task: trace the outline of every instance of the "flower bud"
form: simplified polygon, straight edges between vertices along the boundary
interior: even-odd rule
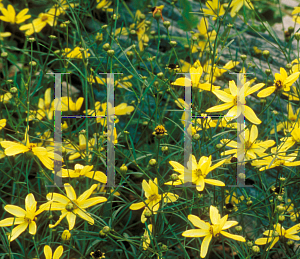
[[[124,163],[120,168],[120,172],[123,174],[127,173],[128,169],[126,165]]]
[[[106,25],[104,25],[101,27],[103,30],[107,29],[108,25],[104,24]]]
[[[245,61],[247,58],[247,56],[243,54],[243,56],[242,54],[240,58],[243,60],[241,61]]]
[[[8,53],[6,52],[2,52],[1,54],[1,58],[7,59],[6,58],[8,57]]]
[[[131,60],[132,60],[134,56],[134,53],[131,51],[127,51],[126,53],[130,61]]]
[[[104,233],[102,229],[101,231],[100,229],[99,236],[103,238],[106,237],[106,233]]]
[[[107,53],[109,57],[113,57],[115,53],[115,51],[111,49],[107,51]]]
[[[287,245],[291,247],[292,246],[294,245],[294,241],[292,240],[288,240],[287,243]]]
[[[288,63],[287,65],[286,63],[286,69],[291,70],[292,68],[292,64]]]
[[[171,24],[170,21],[164,21],[163,24],[166,29],[168,29],[169,28]]]
[[[161,79],[162,79],[164,75],[163,72],[159,72],[157,75],[158,78]]]
[[[49,35],[49,37],[52,41],[53,40],[57,38],[55,35]]]
[[[246,243],[248,247],[252,247],[253,246],[253,242],[251,241],[247,241],[247,243]]]
[[[161,248],[164,252],[168,251],[168,246],[164,244],[161,246]]]
[[[284,212],[285,210],[285,209],[282,205],[278,205],[276,208],[276,210],[280,213]]]
[[[238,176],[240,179],[245,179],[246,177],[245,173],[239,173]]]
[[[111,230],[109,226],[104,226],[102,230],[104,232],[102,233],[108,234]]]
[[[27,39],[29,40],[28,41],[32,43],[35,41],[35,38],[31,37]]]
[[[195,141],[199,140],[201,136],[197,133],[192,136],[192,137]]]
[[[253,202],[250,200],[248,200],[246,204],[248,205],[246,206],[251,206]]]
[[[271,70],[270,69],[266,69],[265,72],[268,77],[271,73]]]
[[[241,232],[242,230],[242,226],[236,226],[235,229],[237,232]]]
[[[177,181],[179,179],[177,174],[175,173],[170,176],[170,177],[172,181]]]
[[[294,33],[294,27],[290,26],[289,28],[288,26],[288,31],[290,34]]]
[[[10,89],[10,93],[15,94],[19,91],[18,90],[16,87],[11,87]]]
[[[111,48],[109,43],[106,43],[102,46],[103,50],[107,51]]]
[[[68,230],[64,230],[61,236],[62,240],[67,241],[70,239],[71,235],[70,231]]]
[[[38,64],[34,61],[30,61],[29,63],[30,64],[28,65],[33,67],[37,65]]]
[[[280,195],[277,196],[278,201],[283,202],[284,198],[283,200],[283,197]]]
[[[176,47],[177,46],[177,42],[175,41],[170,41],[170,45],[173,47]]]
[[[300,33],[295,33],[294,35],[296,40],[299,41],[300,39]]]
[[[255,253],[259,253],[260,252],[260,248],[259,247],[255,245],[255,246],[252,247],[252,251]]]
[[[168,146],[163,146],[161,149],[163,153],[167,153],[169,149]]]
[[[224,145],[220,143],[219,142],[216,146],[217,149],[221,149],[223,146]]]
[[[130,33],[132,35],[136,35],[136,30],[131,30]]]
[[[268,50],[264,50],[263,52],[263,56],[267,59],[269,58],[270,52]]]
[[[144,214],[146,218],[150,218],[152,216],[152,212],[147,208],[145,208],[145,213]]]
[[[156,159],[152,159],[149,161],[149,165],[152,166],[156,166],[157,163]]]
[[[280,215],[278,218],[279,221],[282,222],[285,220],[285,216],[284,215]]]

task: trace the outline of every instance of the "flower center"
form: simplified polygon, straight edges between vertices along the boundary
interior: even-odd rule
[[[148,198],[151,202],[152,201],[157,200],[158,199],[158,195],[154,194],[152,195]]]
[[[219,235],[218,231],[217,233],[218,225],[213,225],[211,226],[210,227],[209,232],[211,233],[213,237],[215,237],[219,236]]]
[[[281,90],[283,87],[283,82],[280,80],[276,80],[275,82],[275,86],[277,90]]]
[[[66,205],[65,209],[68,211],[72,211],[77,208],[78,208],[78,206],[74,204],[72,204],[74,203],[76,203],[74,200],[73,201],[73,203],[72,203],[72,202],[70,202]]]
[[[37,144],[33,143],[29,143],[29,149],[32,150],[32,148],[37,147]]]
[[[246,150],[250,149],[253,143],[249,142],[251,141],[246,141],[245,144],[245,148]]]
[[[164,135],[162,134],[166,133],[166,131],[164,127],[165,126],[160,125],[156,127],[155,130],[155,134],[158,135]]]
[[[198,168],[194,170],[195,173],[197,177],[203,176],[203,174],[200,168]]]
[[[48,20],[48,16],[47,15],[43,15],[41,18],[41,21],[44,22],[47,20]]]

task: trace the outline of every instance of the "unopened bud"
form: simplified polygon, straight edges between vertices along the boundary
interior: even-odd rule
[[[267,59],[269,58],[270,52],[268,50],[264,50],[263,52],[263,56]]]
[[[242,56],[241,54],[241,58],[243,62],[244,61],[247,59],[247,56],[243,54]]]
[[[128,169],[126,165],[124,163],[120,168],[120,172],[123,174],[127,173]]]
[[[151,166],[155,166],[157,163],[156,159],[151,159],[149,162],[150,167]]]
[[[271,70],[270,69],[266,69],[265,72],[268,77],[271,73]]]
[[[172,181],[177,181],[179,179],[177,173],[176,175],[175,173],[170,176],[170,177]]]
[[[114,56],[115,52],[115,51],[111,49],[107,51],[108,56],[110,57]]]
[[[170,21],[164,21],[163,24],[166,29],[168,29],[169,28],[171,24]]]
[[[170,45],[173,47],[176,47],[177,46],[177,42],[175,41],[170,41]]]
[[[254,246],[253,245],[252,250],[254,253],[259,253],[260,252],[260,248],[258,246]]]
[[[104,226],[102,230],[104,232],[102,233],[108,234],[110,231],[111,230],[109,226]]]
[[[102,46],[103,50],[107,51],[111,48],[109,43],[106,43]]]

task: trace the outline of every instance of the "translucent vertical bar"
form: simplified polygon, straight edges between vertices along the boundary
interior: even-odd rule
[[[63,187],[62,180],[62,142],[61,121],[61,74],[63,73],[50,73],[55,75],[55,89],[54,116],[54,121],[55,125],[54,130],[54,179],[54,185],[46,185],[46,187],[52,187],[54,186]]]
[[[245,108],[244,106],[245,102],[245,95],[243,85],[244,87],[245,80],[244,82],[245,74],[246,73],[238,73],[237,76],[237,185],[229,185],[229,187],[254,187],[251,185],[245,185],[245,177],[246,179],[245,170],[245,118],[244,120]]]
[[[114,118],[115,114],[114,101],[114,74],[112,73],[108,73],[107,76],[107,130],[107,187],[115,187],[115,163],[114,136]]]

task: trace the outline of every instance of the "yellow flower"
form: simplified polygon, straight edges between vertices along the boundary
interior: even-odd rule
[[[15,10],[13,6],[9,4],[7,8],[8,9],[2,8],[0,9],[3,15],[4,16],[0,16],[0,20],[11,23],[12,24],[19,24],[25,21],[31,17],[32,16],[27,14],[27,12],[30,10],[27,8],[23,9],[23,10],[16,15],[16,14]]]
[[[232,210],[236,211],[237,209],[236,205],[242,200],[244,200],[244,196],[242,196],[238,197],[236,193],[236,192],[231,193],[230,194],[228,190],[224,191],[226,192],[225,203],[225,207],[223,207],[230,211]]]
[[[255,244],[260,245],[264,245],[271,242],[270,246],[268,247],[266,251],[267,251],[270,249],[279,241],[280,237],[284,237],[288,239],[296,240],[300,240],[300,236],[296,235],[299,231],[300,233],[300,224],[298,224],[286,230],[282,227],[280,223],[277,224],[274,224],[274,230],[268,230],[263,233],[268,238],[260,238],[255,241]]]
[[[85,209],[108,200],[104,197],[99,196],[97,197],[89,198],[90,196],[97,187],[97,184],[92,185],[91,188],[86,191],[77,198],[76,194],[72,186],[67,182],[64,186],[67,196],[67,197],[61,194],[55,193],[48,193],[46,197],[49,202],[48,202],[40,206],[45,210],[61,210],[61,215],[58,221],[54,225],[52,224],[49,225],[49,228],[53,228],[57,226],[62,220],[62,219],[66,217],[69,225],[69,230],[72,230],[74,227],[76,219],[76,215],[87,221],[88,223],[92,225],[94,224],[94,220],[91,215],[87,213]]]
[[[194,66],[189,69],[191,79],[190,79],[183,77],[177,78],[175,82],[171,83],[173,85],[179,85],[184,87],[187,86],[185,85],[199,88],[203,90],[210,91],[212,90],[213,91],[220,88],[219,86],[214,86],[207,82],[201,82],[200,78],[201,78],[203,71],[203,69],[199,61],[197,61],[198,64],[194,64]],[[196,65],[197,65],[197,68],[193,67]]]
[[[232,7],[230,14],[232,18],[233,17],[236,16],[239,11],[242,7],[244,5],[249,9],[253,10],[254,8],[250,0],[233,0],[231,3],[230,7]]]
[[[216,18],[225,14],[225,10],[223,5],[220,4],[219,0],[213,0],[211,1],[206,1],[206,3],[205,4],[208,9],[203,9],[204,14],[207,15],[213,16],[212,20],[213,19],[214,20],[218,19]],[[199,10],[202,11],[202,9]]]
[[[73,8],[79,5],[78,3],[74,4],[75,3],[70,3],[65,0],[59,0],[59,3],[54,5],[48,12],[48,13],[52,14],[56,14],[54,15],[59,16],[60,14],[64,14],[66,13],[65,10],[69,8]]]
[[[36,210],[36,206],[37,202],[35,200],[34,195],[31,193],[26,196],[25,201],[25,211],[23,208],[13,205],[6,205],[4,208],[6,211],[15,216],[16,217],[11,217],[0,221],[0,227],[13,226],[15,226],[12,231],[10,235],[10,241],[14,240],[27,229],[27,226],[29,228],[29,232],[31,235],[35,235],[36,233],[37,228],[36,223],[36,216],[43,212],[43,209]]]
[[[300,123],[295,122],[291,127],[288,134],[288,137],[284,137],[280,139],[283,143],[281,146],[282,146],[282,149],[287,150],[293,146],[295,144],[300,144]]]
[[[87,54],[88,49],[85,50],[77,46],[78,47],[75,47],[72,51],[70,48],[66,48],[65,47],[64,52],[67,58],[83,59],[83,55],[85,59],[91,55],[88,52]]]
[[[86,137],[84,132],[80,132],[79,135],[79,145],[73,144],[68,144],[65,148],[69,155],[70,153],[69,160],[73,160],[78,158],[80,157],[84,160],[87,155],[89,160],[93,157],[92,156],[91,150],[95,145],[95,140],[94,138],[90,140],[87,143]],[[88,144],[89,149],[88,151],[88,155],[86,152],[86,146]]]
[[[109,12],[113,12],[113,8],[108,8],[112,3],[112,1],[104,0],[97,0],[97,4],[98,3],[96,7],[97,9],[101,9],[102,11],[107,10]]]
[[[145,193],[146,200],[142,202],[132,204],[129,208],[132,210],[138,210],[142,208],[146,207],[143,212],[141,218],[141,223],[145,223],[147,219],[145,216],[146,209],[148,209],[155,214],[156,214],[159,209],[161,200],[165,203],[175,202],[178,198],[179,196],[175,194],[171,193],[167,193],[161,194],[158,193],[158,188],[157,177],[156,179],[155,177],[154,182],[151,180],[149,180],[149,184],[144,180],[143,179],[142,186]]]
[[[45,244],[44,249],[45,259],[57,259],[61,258],[61,257],[63,253],[63,247],[62,245],[58,247],[57,248],[54,253],[52,258],[52,250],[50,246],[46,245]]]
[[[30,110],[29,113],[30,113],[29,117],[29,121],[32,121],[33,119],[42,120],[45,116],[50,120],[52,120],[53,116],[54,106],[54,102],[52,101],[51,103],[51,88],[48,88],[45,92],[45,94],[44,99],[40,98],[39,97],[38,108],[37,110]]]
[[[221,68],[219,68],[215,63],[213,67],[211,64],[211,60],[210,60],[204,65],[203,69],[206,74],[204,77],[204,80],[215,82],[215,80],[219,77],[220,77],[226,72],[227,72],[239,64],[241,62],[232,61],[232,60],[228,62]],[[209,80],[211,77],[212,74],[212,80]]]
[[[272,86],[260,91],[257,95],[257,96],[261,98],[266,97],[270,95],[274,92],[281,92],[283,91],[288,92],[290,91],[290,87],[298,78],[300,74],[300,72],[295,72],[288,76],[286,71],[285,69],[281,67],[280,70],[280,75],[279,73],[275,73],[275,78],[274,83],[276,83]]]
[[[4,128],[6,125],[6,119],[1,119],[0,122],[0,130]]]
[[[148,227],[149,228],[145,230],[143,237],[143,249],[146,250],[147,250],[147,249],[149,246],[151,241],[150,240],[150,235],[152,234],[152,230],[153,228],[152,224],[149,224]]]
[[[97,102],[95,104],[95,110],[88,109],[87,114],[91,116],[102,116],[102,118],[98,118],[96,119],[97,123],[102,123],[100,124],[106,126],[107,124],[106,116],[107,112],[107,103],[103,103]],[[126,115],[131,113],[134,109],[134,107],[133,106],[129,106],[125,103],[122,103],[117,106],[114,107],[114,114],[119,116],[120,115]],[[119,120],[118,119],[114,122],[117,123],[118,123]],[[112,107],[109,108],[112,109]],[[86,111],[83,112],[86,113]],[[101,107],[101,111],[100,109]],[[95,112],[96,110],[96,114]]]
[[[61,240],[67,241],[71,238],[71,234],[69,230],[64,230],[61,237],[63,239]]]
[[[298,120],[297,119],[300,112],[300,107],[295,114],[293,111],[293,109],[291,104],[290,102],[287,106],[288,114],[288,120],[284,122],[279,122],[277,125],[277,132],[281,131],[283,129],[291,130],[294,123],[298,122],[300,125],[300,116]],[[274,127],[270,132],[270,134],[274,134],[275,132]]]
[[[62,169],[62,176],[60,177],[64,178],[71,177],[69,178],[87,177],[93,179],[102,183],[106,183],[107,181],[107,177],[103,172],[99,171],[91,171],[93,168],[93,166],[84,166],[79,164],[75,164],[74,169],[75,170],[67,169]],[[55,173],[54,171],[51,172]]]
[[[212,107],[206,110],[206,112],[217,112],[225,110],[231,108],[225,116],[230,120],[235,119],[233,118],[239,117],[242,112],[242,105],[244,109],[244,115],[248,120],[254,124],[260,124],[261,122],[254,112],[250,107],[246,105],[245,97],[257,91],[264,86],[264,83],[257,84],[250,88],[249,86],[252,82],[248,82],[243,85],[238,93],[237,86],[233,80],[229,82],[230,95],[224,91],[218,90],[214,90],[213,93],[221,100],[226,103]],[[238,103],[240,103],[239,108]]]
[[[51,170],[54,170],[54,161],[53,163],[54,157],[54,153],[52,152],[48,152],[46,148],[42,147],[38,147],[36,143],[30,143],[29,138],[28,132],[28,128],[27,128],[25,133],[25,137],[24,141],[25,145],[23,144],[10,141],[1,141],[0,143],[3,148],[5,148],[5,155],[8,156],[13,156],[19,154],[28,152],[32,152],[34,155],[38,157],[40,161],[44,164],[44,166]],[[56,154],[55,153],[55,157],[57,157],[57,159],[61,159],[63,162],[63,159]]]
[[[253,166],[260,167],[259,171],[263,171],[266,170],[279,166],[283,166],[287,167],[292,166],[298,166],[300,165],[300,161],[293,162],[297,157],[297,152],[286,155],[286,153],[274,154],[274,149],[271,150],[272,154],[269,156],[265,157],[260,160],[256,160],[251,163]]]
[[[208,174],[213,170],[222,165],[227,160],[223,160],[211,167],[211,156],[208,157],[204,156],[201,157],[198,163],[197,162],[195,156],[191,155],[188,163],[186,168],[182,165],[175,161],[171,161],[169,162],[172,167],[174,171],[175,171],[181,174],[178,176],[179,180],[175,181],[170,181],[164,184],[169,185],[180,185],[184,183],[184,181],[193,183],[197,185],[196,188],[199,191],[204,191],[205,183],[218,186],[225,186],[225,184],[219,180],[209,179],[205,179]]]
[[[2,94],[4,95],[0,95],[0,102],[3,102],[5,104],[9,102],[12,97],[12,94],[8,92],[9,93]]]
[[[258,134],[258,129],[256,125],[252,125],[251,130],[247,128],[245,130],[245,137],[244,141],[242,135],[239,136],[241,140],[241,142],[244,142],[244,146],[242,148],[244,149],[245,155],[246,160],[249,160],[266,155],[264,152],[270,147],[274,145],[275,145],[275,141],[272,140],[262,141],[257,140]],[[234,148],[233,149],[222,152],[221,155],[224,155],[235,154],[237,157],[238,143],[235,141],[227,139],[224,139],[220,141],[222,144],[226,144],[227,148],[228,147]]]
[[[238,221],[227,221],[228,214],[221,218],[217,208],[213,206],[210,206],[210,219],[212,224],[205,222],[198,217],[194,215],[188,215],[188,219],[193,225],[200,229],[194,229],[188,230],[183,232],[182,235],[186,237],[205,237],[202,242],[200,254],[200,258],[205,258],[207,254],[208,248],[212,237],[217,237],[221,234],[226,237],[239,241],[243,242],[247,241],[243,237],[238,235],[234,235],[228,232],[223,231],[230,228],[238,224]]]
[[[62,97],[61,98],[61,111],[72,111],[76,112],[80,110],[82,106],[84,99],[83,97],[78,98],[76,102],[74,103],[71,97],[64,96]],[[58,99],[55,99],[54,102],[53,111],[54,109],[55,106],[56,108],[57,100]]]
[[[101,250],[96,250],[98,251],[92,252],[91,251],[90,256],[94,259],[104,259],[105,257],[105,253],[101,252]]]
[[[38,17],[39,18],[34,19],[30,24],[23,25],[18,29],[22,30],[26,30],[25,35],[31,35],[35,32],[38,33],[48,24],[52,27],[56,25],[57,21],[57,18],[55,21],[55,10],[53,10],[52,9],[51,13],[40,13]],[[52,12],[54,11],[54,13]]]
[[[206,45],[210,43],[207,42],[212,41],[214,41],[216,37],[216,31],[214,30],[210,32],[208,32],[209,23],[207,18],[203,17],[197,26],[199,33],[195,33],[193,36],[197,37],[199,39],[198,46],[193,45],[192,49],[192,53],[194,53],[198,51],[198,47],[202,52],[204,50]]]
[[[3,40],[3,38],[8,37],[12,36],[11,35],[11,33],[9,32],[0,32],[0,40]],[[1,97],[0,99],[1,101]]]
[[[119,88],[127,88],[132,87],[132,83],[128,80],[132,79],[132,77],[134,76],[130,75],[129,76],[121,78],[120,80],[115,80],[113,84]],[[96,83],[94,82],[96,82],[101,85],[105,85],[107,84],[107,80],[105,78],[101,78],[97,76],[93,77],[92,75],[88,78],[88,82]]]

